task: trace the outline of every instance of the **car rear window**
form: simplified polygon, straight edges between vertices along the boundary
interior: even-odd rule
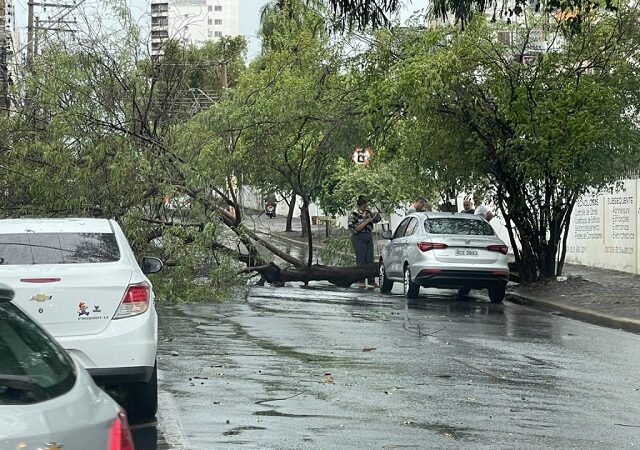
[[[67,353],[47,335],[27,316],[14,305],[8,302],[0,304],[0,405],[17,404],[32,404],[55,398],[69,391],[75,385],[76,375],[74,365]]]
[[[427,233],[434,234],[467,235],[484,235],[489,236],[496,235],[493,229],[489,224],[482,220],[478,220],[462,218],[449,217],[451,218],[430,218],[425,220],[425,229]]]
[[[17,233],[13,234],[0,234],[0,264],[5,265],[58,264],[91,263],[113,262],[120,260],[120,253],[114,233]]]

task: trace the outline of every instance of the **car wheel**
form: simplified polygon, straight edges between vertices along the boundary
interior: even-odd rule
[[[153,370],[151,378],[148,382],[142,382],[132,383],[128,386],[127,397],[127,413],[132,418],[147,420],[153,419],[156,415],[158,406],[157,383],[157,362]]]
[[[466,288],[461,288],[458,290],[458,294],[462,296],[467,296],[470,292],[471,290],[472,289],[464,287]]]
[[[413,299],[417,298],[419,294],[420,286],[412,282],[412,280],[409,266],[406,266],[404,270],[404,293],[405,297],[409,299]]]
[[[501,303],[505,296],[505,285],[499,285],[501,286],[497,286],[490,288],[489,289],[489,296],[491,303]]]
[[[394,282],[388,279],[386,275],[386,271],[383,263],[381,260],[379,267],[379,279],[380,289],[381,293],[388,293],[392,290]]]

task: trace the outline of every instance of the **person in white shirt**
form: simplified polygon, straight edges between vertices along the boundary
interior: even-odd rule
[[[408,209],[406,213],[407,215],[410,214],[418,212],[424,212],[427,204],[427,200],[423,197],[418,197],[415,201]]]
[[[494,216],[493,212],[484,204],[484,200],[482,196],[478,194],[475,194],[474,197],[475,210],[474,214],[484,217],[487,221],[491,221]]]

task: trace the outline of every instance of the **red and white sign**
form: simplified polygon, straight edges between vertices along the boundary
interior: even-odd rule
[[[352,156],[352,160],[357,164],[362,165],[368,165],[370,162],[372,156],[372,152],[370,148],[356,148]]]

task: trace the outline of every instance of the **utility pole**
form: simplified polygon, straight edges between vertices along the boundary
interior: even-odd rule
[[[32,68],[34,49],[34,43],[33,39],[34,35],[34,0],[28,0],[28,15],[27,38],[27,66]]]
[[[8,72],[7,49],[7,34],[6,19],[7,7],[6,0],[0,0],[0,109],[3,115],[8,115],[9,109],[8,86]]]
[[[72,34],[76,31],[70,27],[77,24],[77,20],[66,20],[64,19],[86,0],[80,0],[77,2],[65,3],[45,2],[38,2],[34,0],[28,0],[28,7],[27,46],[27,65],[31,68],[35,56],[37,56],[39,39],[38,31],[68,33]],[[35,16],[35,7],[54,8],[60,11],[47,19],[40,19]],[[45,35],[42,40],[44,42],[50,38]]]

